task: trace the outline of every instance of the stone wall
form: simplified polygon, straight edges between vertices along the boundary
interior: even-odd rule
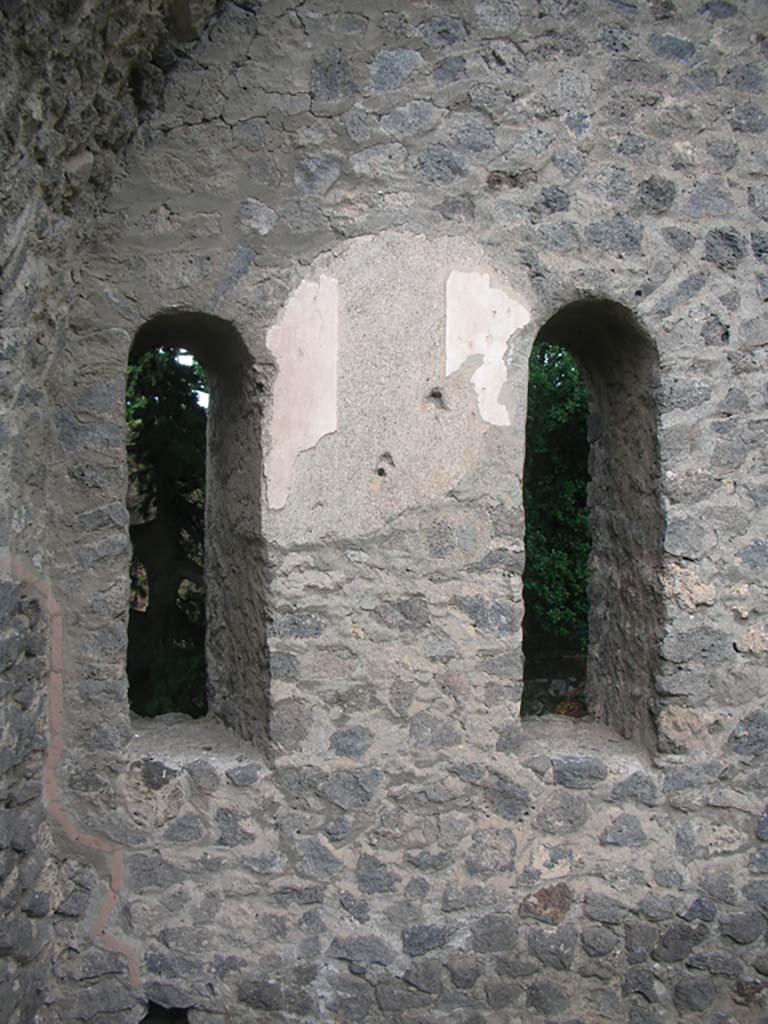
[[[56,980],[48,1020],[139,1022],[147,1001],[189,1009],[193,1023],[275,1020],[532,1021],[761,1021],[767,1012],[765,759],[765,324],[768,193],[765,181],[765,48],[759,4],[479,2],[393,3],[388,10],[353,2],[226,4],[171,79],[160,110],[140,127],[124,172],[76,255],[61,253],[58,329],[41,332],[45,385],[26,444],[52,463],[44,485],[17,503],[18,551],[37,552],[61,615],[59,744],[46,760],[56,844]],[[243,611],[216,556],[211,632],[268,621],[258,648],[269,661],[269,716],[256,742],[214,690],[212,715],[230,723],[129,719],[124,674],[128,575],[122,397],[127,356],[140,326],[172,306],[232,321],[253,360],[252,400],[264,416],[263,438],[221,474],[213,440],[209,459],[222,511],[208,510],[208,545],[251,509],[226,504],[231,473],[251,473],[259,483],[263,608]],[[634,314],[657,359],[636,388],[618,371],[595,378],[593,414],[611,410],[611,435],[594,435],[596,549],[591,592],[608,596],[591,626],[594,706],[607,722],[520,721],[523,524],[521,490],[528,352],[565,307],[590,295]],[[583,324],[577,346],[581,362],[627,367],[625,332]],[[245,684],[262,685],[260,654],[239,666]],[[618,530],[609,480],[627,483]],[[156,75],[133,76],[140,99]]]
[[[52,832],[43,819],[42,768],[50,736],[48,681],[61,669],[54,651],[56,598],[50,586],[50,521],[47,513],[48,465],[79,431],[75,408],[55,409],[50,380],[56,356],[64,347],[77,261],[74,255],[118,169],[141,116],[146,116],[160,94],[166,70],[184,56],[182,42],[198,32],[212,4],[176,5],[169,16],[166,2],[73,3],[57,0],[41,4],[15,0],[0,10],[0,52],[4,71],[0,105],[3,145],[3,171],[0,188],[3,301],[0,331],[0,593],[0,668],[3,674],[0,756],[4,780],[0,851],[3,870],[0,985],[3,992],[1,1019],[27,1024],[47,997],[56,907],[62,920],[78,905],[62,897],[58,857],[52,857]]]

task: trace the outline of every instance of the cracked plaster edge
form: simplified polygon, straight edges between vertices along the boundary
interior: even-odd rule
[[[280,309],[277,317],[266,333],[266,346],[275,361],[276,374],[266,420],[267,450],[264,460],[264,474],[268,509],[278,512],[285,508],[289,499],[297,462],[303,453],[314,450],[321,441],[338,430],[338,385],[340,340],[339,279],[326,268],[299,281]],[[304,323],[315,329],[317,342],[316,354],[320,357],[315,366],[323,362],[329,391],[313,410],[320,420],[315,430],[297,438],[295,443],[287,447],[284,434],[277,441],[276,420],[288,409],[303,402],[305,413],[313,398],[311,382],[297,395],[290,386],[289,374],[296,355],[286,347],[273,346],[276,333],[290,326],[291,304],[300,302],[299,296],[304,288],[308,297],[309,311]],[[313,314],[319,322],[316,328],[311,324]],[[285,459],[289,466],[280,466]]]
[[[470,266],[465,263],[447,269],[444,282],[445,312],[444,345],[446,379],[459,374],[466,365],[474,366],[470,381],[475,390],[478,412],[483,421],[492,426],[512,426],[512,415],[505,396],[509,383],[508,365],[513,339],[521,334],[532,322],[531,304],[522,298],[518,289],[511,287],[505,276],[483,264]],[[462,297],[455,291],[461,288],[462,278],[468,286],[472,277],[481,279],[484,291],[476,293],[482,302],[482,295],[492,300],[495,293],[500,294],[508,304],[513,323],[498,340],[492,340],[490,330],[486,330],[483,349],[468,350],[462,357],[460,341],[455,325],[456,303]],[[489,327],[496,314],[491,308],[485,308],[485,328]],[[490,380],[490,389],[486,384]]]

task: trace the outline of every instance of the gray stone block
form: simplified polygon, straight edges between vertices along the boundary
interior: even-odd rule
[[[454,45],[467,39],[467,33],[464,23],[461,18],[446,15],[442,15],[430,19],[417,25],[416,32],[428,45],[434,48],[441,48]]]
[[[357,881],[361,891],[366,894],[394,892],[399,880],[398,874],[382,861],[367,854],[361,854],[358,859],[355,873]]]
[[[668,211],[673,205],[677,192],[674,182],[656,175],[643,180],[638,187],[638,198],[643,207],[655,213],[662,213]]]
[[[532,983],[527,990],[526,1005],[540,1013],[549,1016],[564,1013],[568,1009],[570,1001],[566,991],[552,982],[545,980]]]
[[[332,103],[349,99],[357,93],[358,89],[354,81],[351,64],[340,48],[330,48],[320,57],[313,62],[310,80],[310,90],[313,100],[322,103]]]
[[[423,59],[417,50],[398,48],[379,50],[374,56],[370,66],[370,80],[374,91],[381,92],[392,91],[401,88],[404,82],[410,79],[423,63]]]
[[[582,946],[589,957],[596,958],[606,956],[616,948],[619,942],[618,938],[610,929],[597,925],[592,925],[583,929],[581,935]]]
[[[329,956],[366,967],[372,964],[386,966],[392,963],[395,958],[395,953],[382,939],[373,935],[360,935],[352,937],[335,937],[329,949]]]
[[[766,921],[763,915],[756,911],[749,911],[726,916],[720,920],[720,933],[741,945],[746,945],[756,941],[766,933]]]
[[[711,980],[705,977],[701,978],[686,977],[677,982],[673,992],[674,1004],[679,1011],[689,1011],[700,1012],[708,1008],[714,1001],[716,997],[716,989]]]
[[[577,832],[584,826],[589,816],[589,810],[586,801],[581,797],[568,793],[561,793],[554,796],[549,799],[534,820],[536,825],[540,830],[553,835],[565,835]]]
[[[454,931],[445,925],[429,924],[431,925],[415,925],[403,930],[401,936],[403,951],[410,956],[421,956],[428,952],[446,946]]]
[[[735,752],[743,756],[752,757],[761,755],[768,751],[768,712],[757,710],[752,712],[739,722],[729,737],[728,744]]]
[[[653,955],[656,960],[667,963],[683,961],[687,958],[695,946],[706,940],[710,933],[708,928],[703,924],[692,926],[683,922],[671,924],[660,936],[659,941],[653,951]]]
[[[485,916],[475,921],[470,923],[473,947],[477,953],[506,952],[515,948],[518,942],[518,929],[514,918],[510,915],[494,913]]]
[[[307,157],[299,162],[294,173],[294,181],[297,189],[300,194],[324,195],[333,185],[341,174],[341,167],[337,161],[330,157]]]
[[[531,929],[528,934],[528,946],[529,952],[546,965],[557,970],[570,970],[572,966],[578,934],[577,929],[572,925],[565,924],[554,930],[546,930],[538,928]]]
[[[705,238],[705,258],[722,270],[727,271],[735,269],[747,254],[747,245],[745,240],[735,228],[724,228],[722,229],[710,229]]]
[[[254,785],[258,780],[261,770],[258,764],[251,762],[244,764],[240,764],[226,770],[225,774],[228,781],[233,785],[240,788]]]
[[[608,773],[606,765],[599,758],[579,755],[553,756],[552,763],[555,783],[570,789],[590,789],[606,778]]]

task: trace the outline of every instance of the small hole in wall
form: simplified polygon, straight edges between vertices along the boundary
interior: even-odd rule
[[[440,409],[446,409],[447,407],[442,389],[439,387],[433,387],[430,391],[426,399],[431,402]]]
[[[384,452],[380,457],[378,461],[378,465],[375,471],[376,475],[380,477],[387,477],[387,468],[394,468],[395,465],[394,460],[389,452]]]
[[[166,1008],[154,1003],[150,1001],[148,1005],[148,1012],[140,1024],[189,1024],[188,1010],[180,1008]]]

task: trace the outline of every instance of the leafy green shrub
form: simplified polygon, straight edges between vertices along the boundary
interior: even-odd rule
[[[524,501],[526,521],[526,565],[524,577],[524,599],[525,603],[524,644],[526,658],[544,655],[586,653],[588,635],[587,564],[591,543],[587,502],[588,467],[587,398],[580,369],[566,350],[554,345],[536,345],[530,360],[524,479]]]

